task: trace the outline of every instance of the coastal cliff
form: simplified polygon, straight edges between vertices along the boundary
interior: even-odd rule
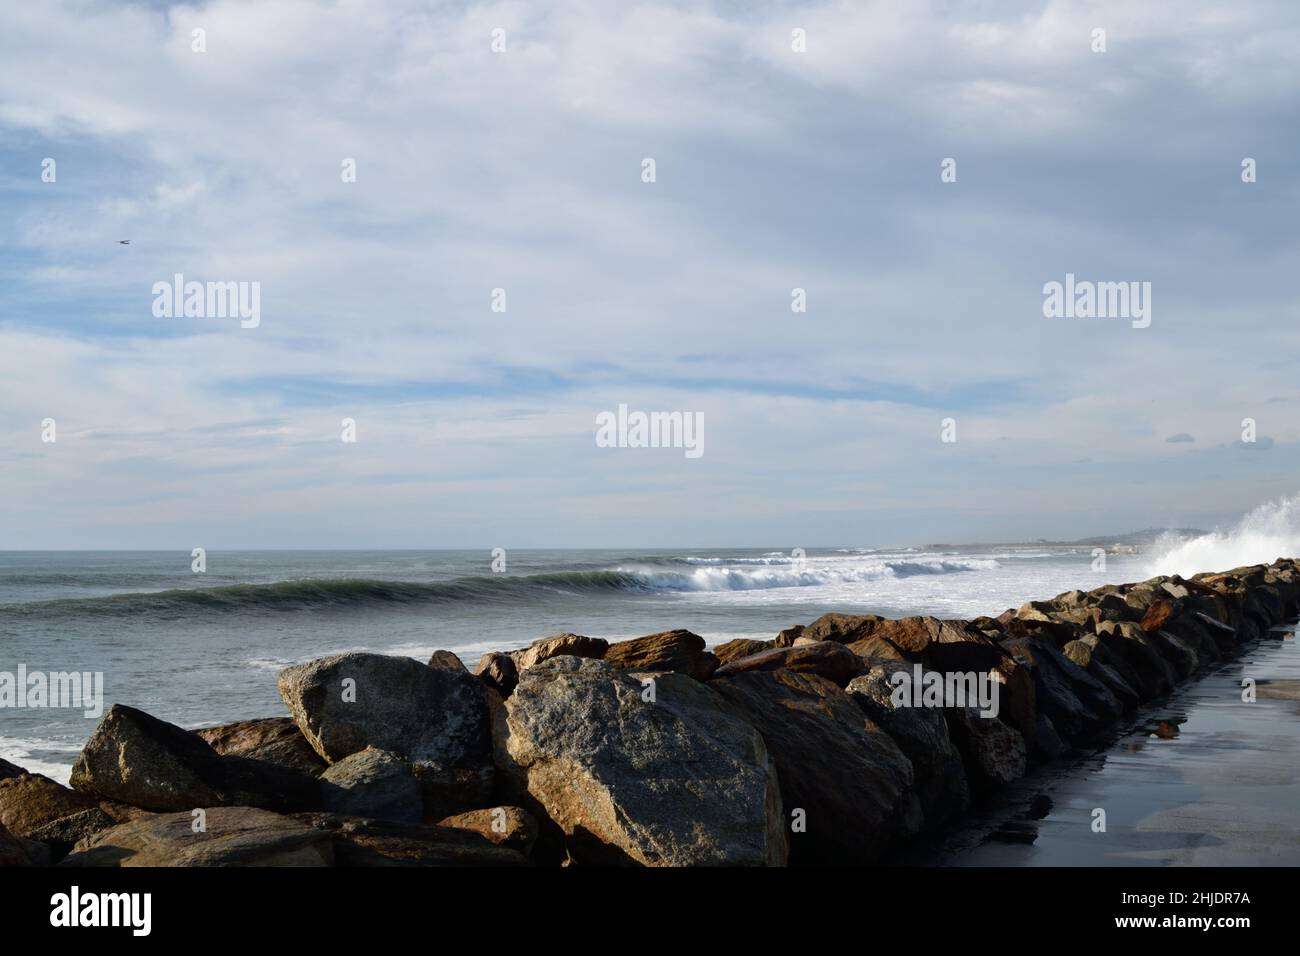
[[[287,865],[800,865],[872,863],[917,837],[958,822],[968,807],[1065,753],[1101,746],[1131,712],[1300,615],[1300,564],[1283,558],[1272,564],[1067,593],[989,618],[948,620],[831,613],[762,641],[736,640],[709,650],[700,636],[681,629],[616,643],[569,633],[544,638],[521,650],[486,654],[472,673],[450,651],[436,651],[428,663],[359,652],[323,658],[281,671],[277,686],[289,714],[188,731],[121,703],[107,710],[74,766],[69,787],[0,760],[0,865],[124,866]]]

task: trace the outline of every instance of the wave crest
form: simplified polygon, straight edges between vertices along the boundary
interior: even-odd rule
[[[133,592],[93,598],[69,598],[6,606],[6,613],[33,615],[63,613],[121,616],[136,615],[181,616],[210,610],[288,612],[310,609],[339,609],[468,601],[501,602],[543,593],[654,592],[720,592],[860,583],[925,574],[941,574],[988,570],[998,567],[996,559],[937,559],[929,560],[877,560],[848,565],[819,563],[725,566],[687,564],[680,571],[652,565],[598,570],[571,570],[528,575],[464,577],[438,583],[349,578],[296,580],[271,583],[185,588],[148,592]]]

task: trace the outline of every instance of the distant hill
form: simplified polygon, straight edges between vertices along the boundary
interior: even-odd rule
[[[1121,545],[1129,548],[1138,549],[1149,547],[1156,539],[1165,534],[1171,534],[1186,538],[1198,537],[1209,533],[1203,530],[1187,528],[1149,528],[1143,530],[1114,535],[1103,535],[1071,540],[1036,539],[1032,541],[979,543],[958,546],[949,544],[935,543],[924,545],[926,549],[938,550],[959,547],[986,547],[1030,544],[1067,547],[1072,546],[1104,546]]]
[[[1051,542],[1055,543],[1085,546],[1090,545],[1124,544],[1138,546],[1149,545],[1162,535],[1171,534],[1186,538],[1198,537],[1209,533],[1199,529],[1177,528],[1175,529],[1146,529],[1119,535],[1090,537],[1067,542]]]

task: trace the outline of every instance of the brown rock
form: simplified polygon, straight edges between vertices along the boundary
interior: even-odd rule
[[[587,637],[570,633],[566,633],[540,639],[525,649],[510,652],[519,673],[552,657],[565,656],[599,659],[603,658],[609,645],[604,639]]]
[[[705,642],[703,638],[687,630],[677,629],[608,645],[603,659],[620,669],[653,672],[670,671],[686,674],[705,681],[717,667],[717,658],[705,651]]]
[[[333,845],[329,834],[286,816],[251,807],[214,807],[204,809],[203,829],[195,831],[197,819],[191,811],[153,815],[101,831],[78,843],[73,853],[59,865],[63,866],[131,867],[224,866],[327,866],[333,863]]]
[[[197,729],[193,732],[207,742],[217,754],[242,757],[317,776],[326,768],[327,764],[313,749],[291,718],[277,717],[238,721],[213,727]]]
[[[805,644],[798,642],[787,648],[776,648],[738,659],[718,669],[715,676],[720,677],[753,671],[771,671],[785,669],[798,673],[817,674],[842,687],[868,670],[866,661],[842,644],[830,641],[818,641]]]
[[[1147,608],[1140,623],[1141,628],[1148,632],[1152,632],[1164,629],[1168,621],[1175,615],[1177,608],[1176,602],[1169,598],[1156,598]]]
[[[774,646],[773,642],[758,640],[739,638],[720,645],[714,648],[713,653],[722,666],[734,660],[770,649]]]
[[[527,855],[531,852],[539,833],[538,822],[534,816],[522,808],[510,806],[503,806],[472,811],[445,818],[438,822],[438,826],[467,830],[478,833],[495,845],[510,848]]]
[[[821,640],[829,640],[845,644],[850,644],[869,636],[885,619],[875,615],[849,615],[838,613],[829,613],[823,615],[805,628],[800,628],[802,635]]]
[[[459,656],[448,650],[434,650],[428,662],[428,666],[437,668],[439,667],[457,670],[466,671],[467,669]]]
[[[95,800],[61,785],[49,778],[36,773],[0,780],[0,822],[18,837],[32,838],[33,832],[63,818],[98,808]]]
[[[847,644],[846,647],[854,653],[867,660],[887,660],[899,662],[915,662],[920,656],[906,653],[884,638],[876,636],[867,636]]]

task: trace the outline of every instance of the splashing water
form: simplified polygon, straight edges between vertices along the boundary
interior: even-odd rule
[[[1272,563],[1276,558],[1300,556],[1300,494],[1290,498],[1267,502],[1246,515],[1227,531],[1216,530],[1208,534],[1188,539],[1173,535],[1162,536],[1155,544],[1157,555],[1148,566],[1149,576],[1176,574],[1186,577],[1201,572],[1223,571],[1247,565]]]

